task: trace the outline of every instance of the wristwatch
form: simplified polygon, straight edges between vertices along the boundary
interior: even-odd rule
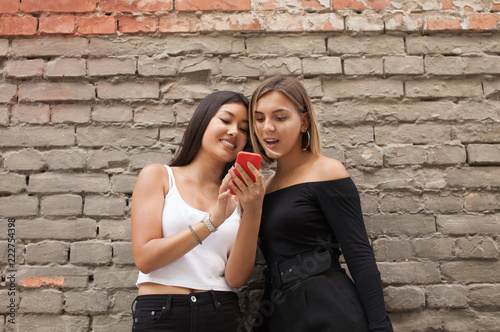
[[[212,233],[217,231],[219,229],[215,227],[210,220],[210,218],[211,214],[207,213],[203,218],[202,221],[206,226]]]

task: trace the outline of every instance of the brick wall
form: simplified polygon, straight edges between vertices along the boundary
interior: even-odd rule
[[[499,1],[421,0],[273,0],[210,1],[192,0],[0,0],[0,266],[3,272],[0,293],[0,331],[121,331],[130,330],[130,305],[136,294],[136,274],[130,242],[130,199],[137,172],[150,162],[168,163],[197,102],[212,91],[224,89],[237,90],[249,96],[264,76],[278,73],[298,76],[310,92],[322,126],[324,154],[343,161],[361,192],[366,222],[384,282],[387,308],[397,331],[498,331],[500,327],[500,237],[500,62]],[[241,289],[241,302],[249,321],[255,311],[262,286],[262,261],[247,285]]]

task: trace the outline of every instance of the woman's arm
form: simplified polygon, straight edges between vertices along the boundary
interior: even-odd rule
[[[225,272],[225,279],[229,286],[235,288],[242,286],[248,279],[254,267],[257,247],[257,242],[260,224],[262,209],[262,204],[265,192],[264,177],[253,165],[249,164],[249,167],[255,176],[257,181],[253,182],[243,169],[236,163],[237,170],[242,176],[245,184],[240,180],[230,170],[230,174],[238,187],[234,186],[231,182],[230,186],[236,193],[240,201],[243,212],[239,228],[234,245],[227,262]]]

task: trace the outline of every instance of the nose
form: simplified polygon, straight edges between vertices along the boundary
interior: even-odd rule
[[[233,125],[228,128],[228,133],[230,136],[237,137],[238,133],[238,127],[237,125]]]
[[[274,125],[273,125],[269,119],[266,119],[263,124],[262,126],[263,132],[273,132],[275,129]]]

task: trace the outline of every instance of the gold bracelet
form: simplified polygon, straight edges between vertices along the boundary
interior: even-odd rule
[[[201,246],[202,242],[197,235],[193,229],[191,225],[188,226],[193,235],[197,241]]]

